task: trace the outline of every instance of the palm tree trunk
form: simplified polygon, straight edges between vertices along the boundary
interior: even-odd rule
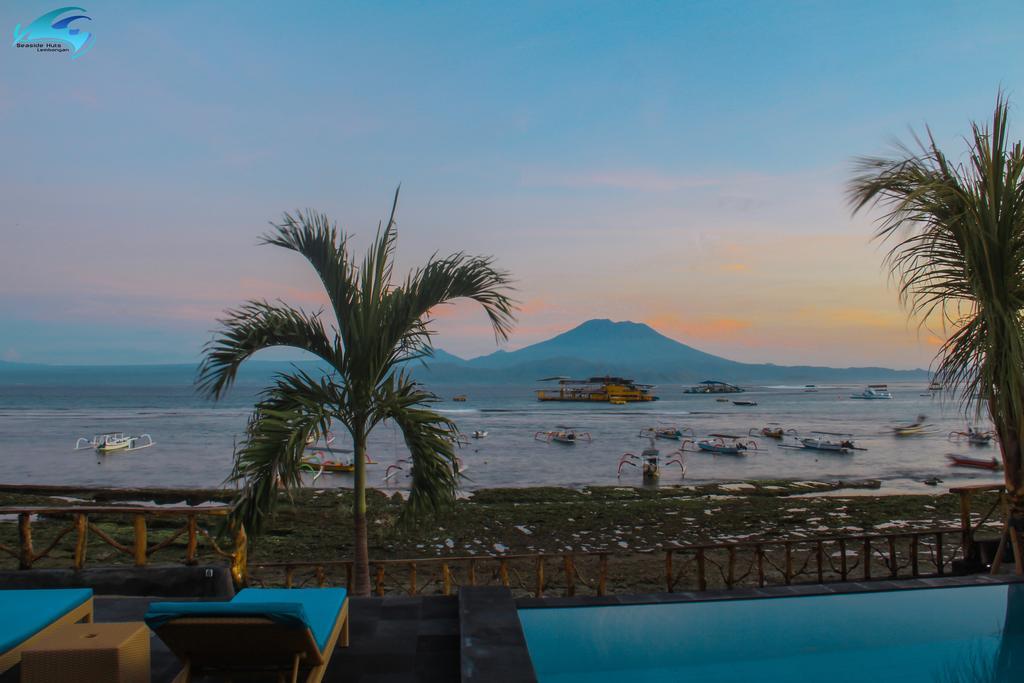
[[[1004,466],[1004,479],[1007,495],[1008,509],[1007,528],[1010,534],[1010,546],[1014,554],[1017,573],[1021,573],[1024,568],[1018,559],[1024,552],[1024,443],[1021,438],[1024,433],[1024,416],[1006,414],[1013,411],[998,411],[995,401],[990,401],[990,412],[993,416]],[[1015,536],[1018,543],[1012,543]]]
[[[354,508],[353,512],[354,524],[354,578],[353,595],[361,597],[369,596],[371,591],[368,550],[366,508],[366,439],[364,434],[354,435]]]

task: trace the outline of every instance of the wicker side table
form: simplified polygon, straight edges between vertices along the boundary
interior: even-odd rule
[[[68,625],[41,639],[23,651],[21,662],[21,682],[29,683],[150,683],[150,631],[142,621],[121,623],[97,623]]]

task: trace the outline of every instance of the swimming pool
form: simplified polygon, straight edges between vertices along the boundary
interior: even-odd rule
[[[522,609],[518,612],[534,667],[541,683],[569,683],[697,681],[701,683],[791,681],[938,683],[993,683],[1024,679],[1024,583],[813,596],[614,606]]]

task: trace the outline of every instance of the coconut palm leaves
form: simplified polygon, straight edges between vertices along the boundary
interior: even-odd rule
[[[435,511],[453,501],[459,480],[452,443],[455,425],[428,409],[433,397],[418,387],[404,370],[406,363],[431,353],[430,312],[436,307],[460,298],[475,300],[485,310],[498,341],[507,338],[515,319],[509,274],[495,267],[493,259],[460,253],[444,258],[434,257],[396,284],[394,274],[396,192],[390,216],[359,263],[350,252],[348,239],[327,216],[307,211],[288,214],[261,241],[302,254],[317,273],[330,302],[329,310],[311,313],[280,303],[249,301],[226,314],[214,339],[207,345],[196,381],[199,391],[217,400],[231,387],[243,362],[261,350],[281,345],[315,354],[329,370],[319,378],[298,370],[280,375],[261,395],[238,451],[231,479],[241,486],[234,515],[256,532],[277,503],[280,490],[292,491],[301,485],[302,454],[308,439],[321,436],[332,422],[345,426],[355,446],[356,593],[369,592],[365,523],[366,441],[373,428],[388,419],[398,427],[412,456],[412,485],[407,513]]]
[[[937,376],[956,390],[964,404],[978,410],[986,404],[1000,436],[1009,491],[1024,500],[1024,464],[1021,457],[1021,437],[1024,426],[1024,196],[1024,147],[1008,141],[1007,101],[999,95],[990,127],[973,124],[966,162],[954,162],[939,148],[930,132],[916,153],[904,147],[898,159],[866,158],[857,161],[858,173],[849,186],[854,211],[874,205],[883,209],[876,237],[892,244],[886,261],[899,285],[900,296],[911,314],[923,321],[940,319],[950,332],[937,356]]]

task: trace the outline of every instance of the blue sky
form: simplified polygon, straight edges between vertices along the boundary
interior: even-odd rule
[[[308,206],[327,212],[365,244],[400,182],[400,267],[457,249],[492,254],[516,275],[524,313],[510,349],[529,344],[593,317],[643,320],[682,342],[739,360],[925,366],[934,351],[934,336],[907,323],[882,270],[868,215],[851,219],[842,194],[852,156],[887,152],[889,143],[928,122],[944,144],[956,149],[970,119],[987,118],[1000,86],[1020,105],[1021,94],[1020,3],[863,2],[859,3],[298,3],[294,4],[86,2],[95,45],[78,60],[0,45],[0,119],[5,163],[0,164],[0,359],[48,362],[166,362],[195,360],[220,311],[247,298],[280,298],[312,308],[322,300],[308,271],[291,254],[256,245],[256,237],[285,210]],[[439,317],[437,345],[469,357],[495,348],[481,313],[458,305]],[[59,5],[12,1],[0,6],[0,29],[10,31]]]

